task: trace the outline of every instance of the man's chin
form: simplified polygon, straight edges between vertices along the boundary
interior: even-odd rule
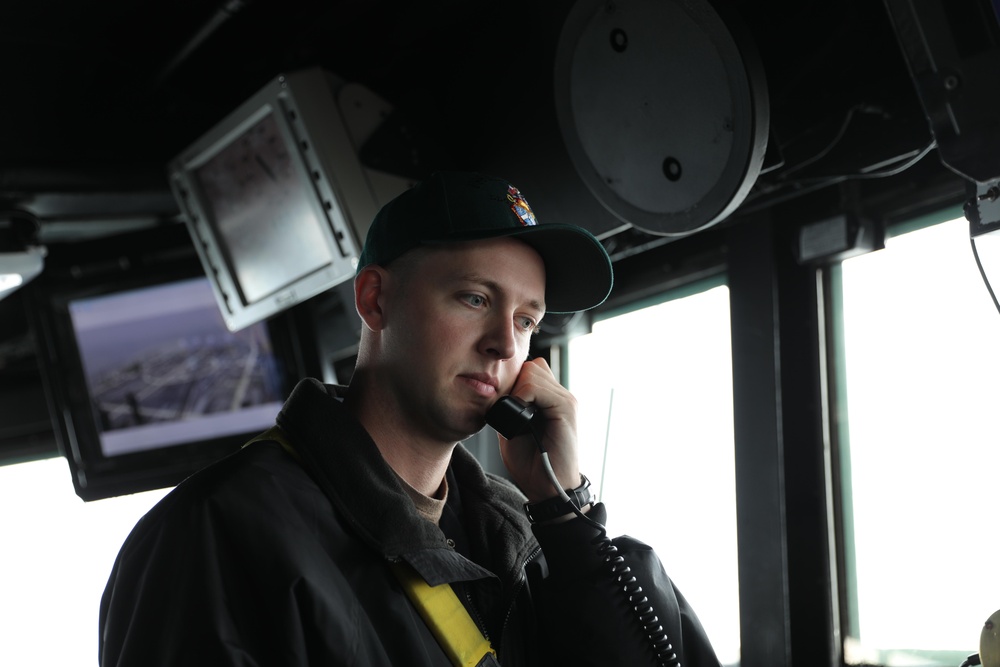
[[[449,432],[448,439],[454,442],[460,442],[474,436],[483,430],[486,425],[485,418],[482,414],[470,414],[466,419],[452,419],[446,426]]]

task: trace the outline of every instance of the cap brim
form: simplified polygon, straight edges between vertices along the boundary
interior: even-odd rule
[[[598,306],[607,299],[613,286],[613,272],[611,260],[603,246],[594,236],[582,228],[566,224],[554,223],[521,227],[474,231],[467,234],[454,234],[437,242],[451,242],[502,237],[515,237],[529,245],[539,253],[546,268],[546,312],[557,314],[578,312]]]

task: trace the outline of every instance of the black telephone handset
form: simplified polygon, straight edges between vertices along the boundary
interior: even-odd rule
[[[601,534],[592,542],[602,557],[608,573],[618,589],[624,594],[656,657],[657,664],[663,667],[680,667],[680,662],[658,617],[618,549],[607,536],[603,525],[591,520],[577,509],[576,514],[583,520],[592,524]],[[544,429],[544,417],[542,411],[532,404],[508,395],[500,398],[487,412],[485,417],[487,424],[505,438],[510,439],[530,433],[534,435],[534,439],[551,480],[557,491],[568,501],[568,497],[559,485],[548,461],[548,455],[541,442]]]
[[[515,397],[508,395],[500,398],[487,412],[485,417],[487,424],[508,440],[525,434],[532,433],[536,435],[536,442],[540,442],[543,425],[542,413],[533,404],[525,402]]]

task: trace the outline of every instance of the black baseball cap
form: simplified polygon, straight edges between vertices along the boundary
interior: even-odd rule
[[[370,264],[385,266],[409,250],[419,246],[503,237],[515,237],[535,249],[543,260],[546,272],[546,309],[552,313],[570,313],[590,309],[602,303],[610,293],[613,283],[612,263],[603,245],[588,231],[575,225],[559,223],[547,224],[539,223],[523,195],[512,185],[501,179],[473,172],[439,171],[391,200],[376,215],[369,229],[359,262],[358,271]]]

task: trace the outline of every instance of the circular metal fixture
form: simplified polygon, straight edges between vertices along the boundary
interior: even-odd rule
[[[759,174],[767,143],[769,111],[765,78],[754,51],[744,39],[738,42],[732,29],[705,0],[576,0],[562,28],[555,61],[554,86],[557,116],[566,147],[579,175],[596,198],[620,220],[653,234],[682,236],[710,226],[733,212],[743,201]]]

